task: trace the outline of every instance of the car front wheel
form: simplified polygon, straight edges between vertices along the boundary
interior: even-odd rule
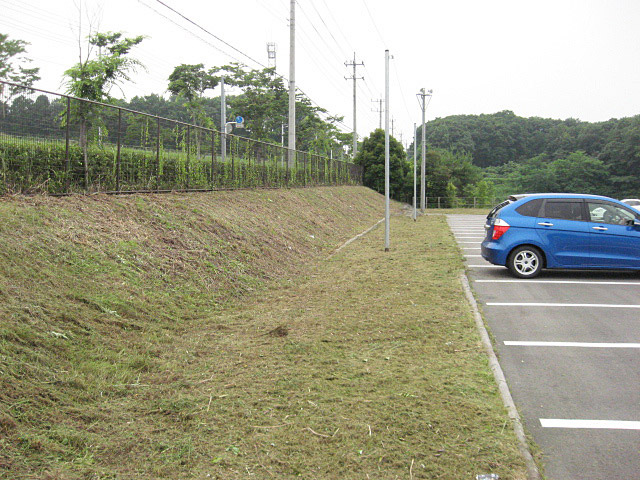
[[[539,274],[542,268],[543,262],[542,254],[537,248],[530,246],[522,246],[515,249],[510,255],[507,262],[507,266],[513,275],[519,278],[534,278]]]

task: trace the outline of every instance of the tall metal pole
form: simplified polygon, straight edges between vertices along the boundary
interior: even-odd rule
[[[290,63],[289,86],[289,110],[288,114],[289,118],[288,125],[288,164],[289,168],[293,168],[295,161],[296,135],[295,108],[295,95],[296,91],[295,82],[295,0],[290,0]]]
[[[416,222],[417,214],[416,210],[417,198],[417,128],[414,122],[414,138],[413,161],[413,181],[414,179],[413,186],[413,218]]]
[[[390,247],[390,208],[389,199],[390,191],[389,179],[390,173],[389,169],[390,159],[389,128],[389,50],[385,50],[385,251],[388,252]]]
[[[426,152],[425,127],[425,116],[426,106],[425,97],[432,97],[433,89],[426,92],[422,87],[417,95],[421,107],[422,113],[421,140],[422,161],[421,162],[421,211],[423,214],[426,207],[426,198],[425,194],[426,190],[426,182],[425,178],[426,158],[425,160]]]
[[[226,109],[225,84],[224,76],[221,80],[221,161],[224,162],[226,161]]]
[[[422,117],[421,140],[421,146],[422,150],[421,161],[421,212],[424,213],[426,206],[426,183],[425,172],[426,166],[425,125],[425,92],[423,87],[421,90],[422,102],[421,101],[422,110]]]
[[[358,79],[364,79],[364,77],[357,77],[356,71],[356,67],[360,65],[364,66],[364,62],[356,63],[356,55],[354,51],[353,62],[345,62],[345,66],[353,66],[353,77],[345,77],[346,80],[353,79],[353,156],[357,155],[357,140],[356,117],[356,83]]]

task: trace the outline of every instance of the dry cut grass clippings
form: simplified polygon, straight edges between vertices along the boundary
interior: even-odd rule
[[[479,473],[497,472],[503,479],[523,479],[525,470],[458,282],[461,260],[442,216],[425,216],[414,222],[394,209],[391,252],[383,252],[383,228],[378,228],[331,256],[336,248],[383,217],[381,196],[361,187],[125,197],[15,198],[0,199],[0,348],[0,479],[259,479],[472,478]]]

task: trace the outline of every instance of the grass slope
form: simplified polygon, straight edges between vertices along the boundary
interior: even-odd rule
[[[382,227],[328,258],[335,247],[382,218],[382,197],[360,186],[279,191],[254,191],[129,197],[5,198],[0,201],[0,396],[0,479],[300,478],[469,478],[478,473],[497,472],[501,478],[524,478],[524,469],[457,279],[462,262],[442,217],[428,215],[415,223],[404,216],[393,217],[393,252],[382,253]]]

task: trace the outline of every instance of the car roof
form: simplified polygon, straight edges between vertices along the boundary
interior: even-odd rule
[[[610,200],[618,201],[610,197],[599,195],[587,194],[565,193],[530,193],[526,194],[518,194],[509,196],[509,200],[513,202],[526,198],[586,198],[598,200]]]

